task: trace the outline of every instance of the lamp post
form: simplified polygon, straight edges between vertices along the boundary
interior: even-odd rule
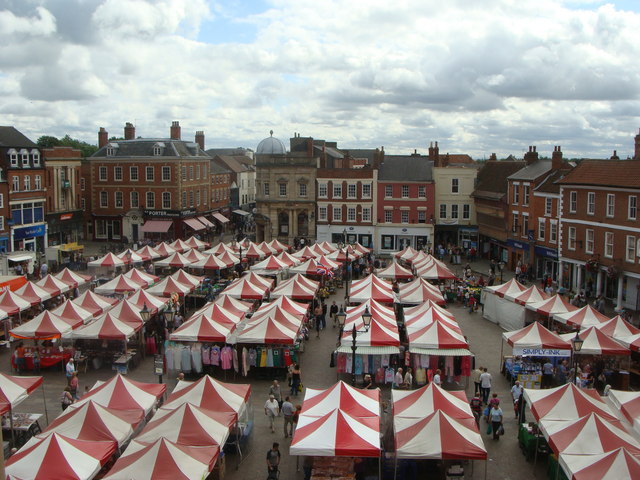
[[[574,368],[574,383],[577,387],[578,375],[578,355],[583,347],[584,340],[580,338],[578,329],[576,331],[576,336],[571,340],[572,344],[572,349]]]
[[[503,271],[505,264],[503,261],[501,261],[498,263],[498,267],[500,272],[500,283],[503,283]]]
[[[143,304],[143,308],[140,311],[140,315],[144,323],[146,323],[150,318],[151,312],[148,308],[146,302]]]
[[[356,357],[355,357],[357,348],[356,339],[358,333],[367,333],[371,325],[372,315],[368,310],[368,306],[365,306],[365,310],[361,316],[364,326],[364,330],[357,330],[354,322],[351,333],[352,341],[351,349],[352,351],[352,386],[356,386]],[[342,339],[346,317],[346,314],[341,306],[340,312],[336,316],[340,326],[340,340]]]
[[[345,280],[346,284],[345,289],[345,298],[348,302],[349,294],[349,286],[351,278],[351,270],[349,264],[349,256],[347,238],[347,233],[346,228],[343,231],[343,243],[345,251]]]

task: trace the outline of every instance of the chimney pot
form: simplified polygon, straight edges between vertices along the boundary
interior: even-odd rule
[[[131,140],[135,139],[135,128],[132,123],[128,122],[126,122],[124,129],[124,139],[127,140]]]
[[[195,142],[199,145],[200,149],[204,151],[205,149],[205,136],[204,131],[196,131],[195,138]]]
[[[101,148],[107,145],[108,141],[108,133],[104,127],[100,127],[98,135],[98,147]]]
[[[179,121],[173,121],[170,130],[170,139],[175,140],[181,140],[181,128],[179,124]]]

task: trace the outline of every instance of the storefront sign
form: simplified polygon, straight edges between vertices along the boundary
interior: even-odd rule
[[[157,354],[155,355],[154,356],[154,369],[155,375],[163,375],[164,373],[164,366],[163,357],[161,354]]]
[[[507,245],[513,248],[519,249],[527,251],[529,250],[529,245],[525,243],[520,242],[510,239],[507,240]]]
[[[43,224],[39,225],[31,226],[28,227],[16,228],[13,231],[13,238],[17,240],[21,239],[44,236],[46,231],[46,226]]]
[[[164,218],[182,218],[196,215],[196,209],[190,209],[188,210],[143,210],[143,215],[147,217]]]
[[[513,355],[519,356],[542,357],[569,357],[571,354],[571,350],[553,349],[537,348],[515,347],[513,349]]]
[[[535,252],[536,256],[540,256],[549,258],[556,259],[558,258],[558,254],[556,249],[546,248],[547,247],[536,246],[535,248]]]
[[[60,215],[60,219],[61,221],[65,220],[69,220],[73,218],[73,214],[69,213],[65,213],[67,214],[62,214]]]

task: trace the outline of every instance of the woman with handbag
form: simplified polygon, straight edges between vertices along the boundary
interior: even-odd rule
[[[299,391],[299,388],[301,384],[301,372],[299,364],[295,364],[295,365],[291,372],[291,390],[290,394],[297,396]]]
[[[489,417],[491,422],[493,437],[494,440],[499,440],[503,426],[503,412],[498,404],[494,404],[489,413]]]

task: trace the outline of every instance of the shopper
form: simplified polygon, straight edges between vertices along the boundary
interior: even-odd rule
[[[480,392],[475,392],[473,397],[470,402],[470,407],[475,419],[478,428],[480,424],[480,418],[482,415],[482,401],[480,397]]]
[[[269,420],[272,433],[275,433],[275,417],[279,415],[279,408],[278,403],[275,399],[274,395],[270,395],[264,406],[265,414]]]
[[[293,436],[294,426],[293,418],[296,411],[293,405],[290,401],[290,397],[288,395],[282,404],[281,409],[282,414],[284,418],[284,435],[286,439],[290,436]]]
[[[479,393],[481,392],[480,385],[480,379],[481,375],[483,372],[483,368],[484,367],[480,366],[479,367],[473,370],[472,373],[472,379],[474,383],[474,395],[475,393]]]
[[[73,403],[74,399],[71,393],[71,388],[67,385],[64,389],[61,395],[61,405],[62,411],[65,411],[67,407]]]
[[[291,390],[290,394],[297,396],[302,384],[301,381],[301,370],[299,364],[295,364],[291,372]]]
[[[503,413],[499,405],[499,404],[490,409],[489,415],[491,423],[493,436],[493,440],[499,440],[501,433],[500,431],[503,427]]]
[[[483,403],[486,405],[488,402],[491,389],[492,379],[491,374],[488,373],[488,369],[484,366],[483,371],[480,377],[480,388],[481,390]]]
[[[278,403],[279,408],[282,409],[282,403],[283,405],[281,389],[278,380],[273,380],[272,384],[269,389],[269,394],[274,396],[276,400]]]
[[[338,314],[339,310],[337,305],[335,301],[334,300],[330,308],[330,317],[333,323],[333,327],[334,327],[338,324],[336,315]]]
[[[274,442],[271,449],[267,452],[266,459],[267,466],[268,470],[268,480],[274,480],[278,478],[278,467],[280,462],[281,456],[279,449],[279,443]]]

